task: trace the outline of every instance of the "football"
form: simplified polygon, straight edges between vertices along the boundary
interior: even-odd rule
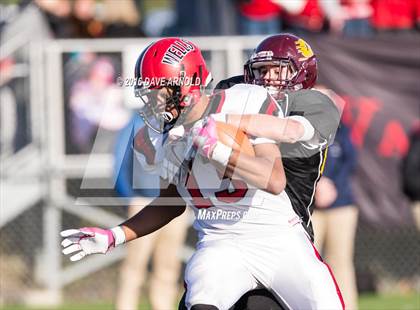
[[[255,156],[254,149],[247,135],[241,130],[231,125],[221,122],[216,122],[216,128],[219,141],[235,150],[239,150],[240,152],[251,156]]]

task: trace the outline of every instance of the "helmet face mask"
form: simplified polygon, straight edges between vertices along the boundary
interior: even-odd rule
[[[298,71],[296,66],[291,59],[278,59],[280,60],[262,61],[256,60],[248,64],[248,76],[253,84],[259,85],[265,87],[271,93],[269,94],[275,95],[279,92],[285,89],[289,89],[293,86],[294,79],[297,75]]]
[[[158,133],[161,133],[169,127],[173,127],[180,117],[184,112],[185,108],[181,106],[180,102],[181,100],[181,96],[179,87],[163,87],[156,89],[149,89],[145,88],[141,89],[136,89],[135,94],[142,102],[143,106],[140,110],[140,115],[143,119],[146,125],[154,131]]]

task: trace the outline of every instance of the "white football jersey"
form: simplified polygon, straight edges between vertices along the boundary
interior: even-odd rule
[[[274,195],[250,186],[241,180],[234,180],[220,176],[215,167],[205,158],[195,152],[186,137],[179,140],[175,144],[163,142],[159,139],[155,139],[154,168],[162,176],[170,174],[172,183],[176,184],[179,194],[193,210],[196,216],[194,227],[199,233],[200,240],[206,240],[221,237],[225,234],[262,233],[269,233],[289,225],[294,225],[300,221],[293,209],[290,200],[284,191],[278,195]],[[231,88],[218,92],[211,97],[207,114],[255,114],[262,113],[283,116],[282,112],[277,103],[262,86],[243,84],[237,84]],[[271,143],[276,142],[263,138],[250,139],[252,144]],[[177,168],[168,173],[168,161]],[[182,158],[186,159],[182,163]]]
[[[180,127],[176,127],[168,133],[161,134],[156,132],[145,126],[140,129],[136,135],[135,143],[136,145],[133,150],[136,158],[138,160],[145,171],[150,174],[158,175],[169,183],[172,183],[176,185],[179,178],[175,178],[178,174],[181,166],[193,156],[192,150],[192,142],[188,139],[179,139],[179,132],[175,134],[178,138],[175,143],[169,137],[171,132],[175,132]]]

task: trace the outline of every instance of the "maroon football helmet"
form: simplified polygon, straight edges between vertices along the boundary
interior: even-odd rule
[[[252,55],[246,63],[244,69],[245,82],[260,85],[265,87],[270,91],[277,92],[285,90],[291,90],[308,89],[313,87],[316,81],[317,75],[317,60],[310,46],[302,39],[291,34],[281,34],[268,37],[259,44]]]

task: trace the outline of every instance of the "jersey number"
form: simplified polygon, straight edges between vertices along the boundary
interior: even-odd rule
[[[243,181],[234,179],[224,178],[225,179],[229,179],[233,188],[234,189],[230,191],[226,189],[215,192],[215,197],[220,201],[226,203],[235,203],[241,200],[246,194],[248,190],[247,184]],[[204,208],[208,208],[213,206],[210,199],[204,197],[199,188],[196,180],[192,172],[187,177],[186,183],[186,187],[188,191],[192,198],[195,207],[199,209]]]

